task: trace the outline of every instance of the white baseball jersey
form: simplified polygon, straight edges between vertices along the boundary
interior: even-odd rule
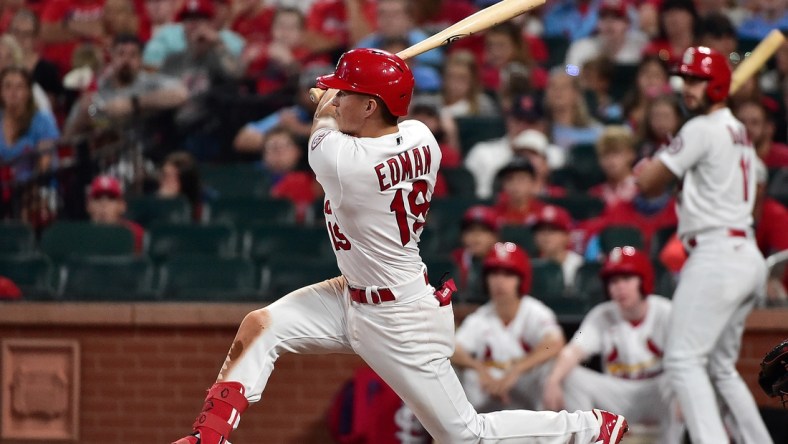
[[[521,299],[517,314],[508,325],[504,325],[497,313],[493,302],[488,302],[466,318],[457,330],[456,337],[456,343],[473,356],[485,362],[491,367],[505,369],[514,361],[524,357],[549,334],[562,334],[562,331],[552,310],[540,301],[529,296],[525,296]]]
[[[716,228],[724,228],[745,230],[752,225],[752,211],[756,189],[756,154],[742,123],[734,117],[728,108],[723,108],[709,114],[694,117],[685,124],[670,144],[658,153],[658,157],[673,174],[683,179],[680,196],[677,200],[678,234],[683,236]]]
[[[415,120],[400,122],[398,132],[378,138],[356,138],[328,128],[316,130],[310,140],[308,157],[310,165],[325,192],[324,211],[329,235],[335,251],[339,268],[351,285],[361,287],[377,286],[388,287],[411,281],[424,270],[417,244],[426,218],[441,159],[441,151],[433,135],[423,123]]]
[[[601,353],[603,373],[627,379],[640,379],[653,377],[663,372],[662,357],[668,333],[668,325],[671,309],[671,302],[666,298],[651,294],[647,299],[648,308],[645,318],[636,324],[623,318],[616,303],[612,301],[602,303],[594,307],[586,316],[571,341],[589,356]]]

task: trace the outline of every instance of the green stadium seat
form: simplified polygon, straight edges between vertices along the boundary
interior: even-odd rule
[[[598,216],[604,211],[605,203],[601,199],[583,194],[572,194],[562,197],[551,197],[541,198],[544,202],[559,206],[567,210],[575,221],[586,220]]]
[[[544,298],[554,298],[563,297],[565,292],[565,288],[562,268],[560,264],[546,260],[536,259],[531,261],[532,265],[532,284],[531,295],[541,300]]]
[[[446,250],[452,249],[459,245],[460,234],[462,217],[467,209],[482,202],[474,198],[458,198],[453,198],[433,199],[426,220],[426,229],[434,230],[433,233],[437,235],[439,248]]]
[[[460,140],[460,149],[465,157],[475,144],[479,142],[503,137],[506,132],[504,119],[500,117],[460,117],[455,119],[458,130],[458,136]]]
[[[255,284],[257,271],[252,261],[244,258],[224,258],[208,256],[192,256],[190,257],[178,257],[168,260],[162,265],[160,273],[162,299],[167,300],[214,300],[222,302],[260,300]]]
[[[210,204],[210,219],[214,222],[221,222],[233,224],[237,227],[242,227],[260,223],[275,224],[296,224],[296,211],[292,202],[285,199],[264,199],[252,197],[236,197],[234,198],[222,198]]]
[[[209,255],[219,257],[230,257],[235,256],[237,248],[237,238],[235,230],[231,226],[224,224],[156,224],[150,230],[150,244],[148,250],[150,257],[158,263],[170,257],[192,255]]]
[[[245,232],[242,249],[244,256],[249,257],[258,262],[267,262],[273,259],[286,256],[293,258],[315,258],[334,259],[333,245],[330,240],[325,226],[308,227],[296,226],[281,226],[260,224],[251,227]]]
[[[599,275],[602,264],[597,262],[586,262],[578,269],[575,278],[572,291],[574,298],[587,301],[591,307],[606,300],[606,294],[603,283]]]
[[[88,222],[57,222],[44,231],[40,245],[41,250],[56,264],[60,264],[68,258],[74,256],[81,256],[100,255],[107,256],[130,255],[134,253],[134,236],[128,228],[118,225],[101,225]]]
[[[567,164],[574,174],[575,183],[579,191],[586,191],[591,187],[604,181],[605,176],[598,162],[596,150],[593,144],[579,144],[571,147],[567,160]]]
[[[474,198],[476,190],[476,185],[474,176],[467,169],[460,167],[456,168],[444,169],[440,170],[446,182],[451,197]]]
[[[186,223],[190,221],[192,217],[192,210],[189,202],[185,197],[167,198],[162,198],[154,196],[141,196],[127,199],[128,209],[126,213],[127,218],[147,227],[157,223]]]
[[[114,257],[110,256],[92,257],[70,258],[65,264],[63,277],[60,283],[59,293],[63,299],[72,300],[138,301],[153,300],[157,298],[153,283],[154,269],[151,261],[146,257],[124,256]]]
[[[264,171],[256,164],[251,163],[241,164],[205,164],[200,166],[200,173],[203,186],[210,192],[218,197],[267,197],[270,185],[269,180]]]
[[[10,279],[19,287],[25,299],[38,300],[49,300],[55,297],[53,282],[55,276],[53,264],[46,256],[39,254],[22,254],[18,255],[0,255],[0,275]]]
[[[576,189],[575,180],[575,173],[571,168],[567,167],[562,167],[557,169],[551,170],[549,174],[548,181],[552,185],[557,186],[572,191]]]
[[[535,244],[533,232],[529,226],[517,225],[506,225],[501,228],[499,235],[501,240],[515,243],[524,249],[530,257],[534,257],[538,256],[538,250]]]
[[[566,59],[566,55],[571,42],[566,38],[562,36],[543,36],[542,38],[547,48],[548,54],[548,58],[545,64],[548,69],[556,66],[563,65]]]
[[[569,297],[558,296],[556,297],[552,297],[538,298],[555,313],[561,323],[570,322],[576,322],[581,320],[589,310],[591,307],[588,301]]]
[[[603,229],[600,234],[600,243],[602,248],[605,253],[609,253],[614,247],[632,246],[640,250],[644,249],[644,240],[643,235],[639,228],[632,226],[616,225],[612,225]]]
[[[276,257],[264,266],[261,284],[261,290],[264,300],[274,301],[293,291],[341,275],[335,260],[323,259],[295,259],[288,257]]]
[[[23,222],[9,221],[0,222],[0,254],[5,255],[11,255],[23,253],[29,253],[35,250],[35,237],[33,229],[29,224]]]

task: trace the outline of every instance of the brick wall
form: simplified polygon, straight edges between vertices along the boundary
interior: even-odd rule
[[[243,315],[254,307],[246,305],[172,304],[9,304],[0,306],[0,338],[48,338],[77,339],[81,348],[80,444],[157,442],[167,443],[187,432],[201,406],[204,392],[212,383]],[[332,397],[361,361],[355,356],[331,355],[327,356],[284,356],[279,361],[261,402],[250,407],[232,441],[239,444],[256,442],[277,443],[330,443],[323,422],[323,415]],[[740,367],[751,388],[755,388],[758,363],[765,352],[788,335],[788,311],[777,313],[755,314],[761,317],[751,321],[745,339]],[[760,405],[779,406],[755,390]]]

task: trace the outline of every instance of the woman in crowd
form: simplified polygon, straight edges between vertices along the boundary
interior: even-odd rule
[[[676,135],[683,121],[682,112],[677,99],[673,96],[660,96],[649,101],[646,106],[644,118],[642,123],[638,128],[637,136],[638,142],[638,158],[650,157],[663,145],[668,143],[673,136]]]
[[[182,196],[186,198],[191,205],[192,211],[192,220],[196,222],[200,221],[202,217],[202,188],[196,161],[192,155],[184,151],[170,153],[165,159],[160,171],[159,188],[157,193],[159,197],[171,198]]]
[[[492,99],[484,93],[480,80],[480,76],[475,57],[471,52],[462,50],[451,53],[446,61],[443,72],[443,86],[442,91],[443,111],[454,117],[483,116],[491,116],[499,113]]]
[[[551,71],[545,94],[545,106],[550,127],[550,138],[554,144],[568,151],[573,145],[582,144],[593,144],[602,132],[602,126],[592,118],[589,112],[578,78],[567,74],[562,67],[557,67]]]
[[[623,100],[624,116],[627,122],[635,131],[644,118],[646,106],[651,99],[665,94],[670,92],[669,79],[669,72],[667,63],[656,56],[646,56],[639,64],[637,70],[635,84],[635,88],[630,90]]]

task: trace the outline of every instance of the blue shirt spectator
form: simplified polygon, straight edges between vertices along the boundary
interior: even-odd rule
[[[0,110],[0,160],[5,164],[11,163],[15,182],[23,182],[29,180],[34,174],[36,170],[36,165],[41,156],[38,155],[41,149],[54,148],[54,142],[61,136],[52,114],[42,111],[36,111],[26,132],[11,144],[6,143],[7,138],[2,123],[6,117],[4,111]],[[56,167],[57,161],[57,156],[53,154],[50,167]]]
[[[582,0],[556,0],[558,1],[548,2],[543,18],[544,30],[544,36],[549,37],[565,37],[571,41],[591,36],[597,27],[598,15],[601,0],[588,0],[584,13],[578,5]]]
[[[774,14],[771,18],[767,18],[766,13],[762,12],[743,21],[739,27],[738,34],[740,38],[753,39],[761,40],[766,37],[771,30],[776,29],[783,31],[788,30],[788,10],[784,10],[781,15]]]

